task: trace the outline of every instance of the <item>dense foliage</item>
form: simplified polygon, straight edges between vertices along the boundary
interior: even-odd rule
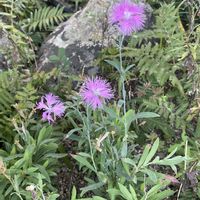
[[[52,31],[54,26],[72,14],[65,12],[64,6],[50,7],[45,1],[37,0],[0,0],[0,32],[8,37],[12,42],[12,47],[9,52],[6,47],[0,47],[0,55],[7,57],[7,69],[0,72],[0,199],[4,200],[33,199],[50,200],[61,199],[55,180],[60,167],[66,166],[71,172],[74,165],[84,177],[84,187],[73,186],[69,183],[70,199],[104,200],[109,199],[114,200],[123,199],[127,200],[200,199],[199,169],[200,165],[200,120],[199,116],[200,108],[199,94],[200,90],[200,73],[199,69],[200,57],[199,1],[147,0],[152,8],[152,24],[150,28],[134,33],[130,37],[120,38],[112,48],[104,49],[95,62],[101,68],[101,72],[112,84],[115,97],[100,109],[93,109],[84,103],[77,91],[72,90],[72,80],[78,77],[68,75],[69,66],[62,48],[57,55],[51,56],[52,61],[60,62],[59,67],[49,72],[37,72],[37,51],[46,36]],[[42,113],[36,107],[37,103],[43,95],[50,92],[61,98],[65,106],[65,115],[53,124],[41,120]],[[70,2],[76,12],[80,3],[85,1],[75,0]],[[71,143],[70,149],[66,148],[65,143]]]

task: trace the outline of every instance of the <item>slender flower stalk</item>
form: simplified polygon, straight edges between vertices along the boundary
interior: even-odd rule
[[[101,77],[98,77],[94,78],[89,78],[85,81],[80,90],[80,95],[82,99],[86,105],[86,113],[87,119],[85,125],[86,129],[87,128],[86,132],[90,150],[90,155],[93,165],[95,171],[97,172],[97,168],[94,159],[94,154],[92,146],[90,134],[91,130],[90,123],[90,117],[89,110],[90,108],[94,110],[101,108],[102,108],[105,101],[110,100],[114,96],[110,85],[107,81],[100,78]]]
[[[145,9],[144,5],[134,3],[129,0],[122,0],[118,3],[114,4],[114,5],[111,10],[109,17],[109,22],[113,25],[117,25],[118,29],[122,36],[119,42],[119,51],[120,67],[119,71],[122,83],[123,108],[124,116],[126,115],[126,91],[125,87],[126,75],[125,70],[123,66],[122,55],[122,50],[124,38],[125,36],[129,36],[134,32],[136,32],[143,29],[144,28],[145,20]],[[126,141],[128,136],[128,131],[127,129],[126,116],[124,120],[125,132],[124,141]]]
[[[124,38],[124,35],[122,35],[121,40],[119,43],[119,49],[120,65],[120,74],[122,82],[122,91],[123,103],[123,107],[124,117],[126,114],[126,96],[125,81],[125,77],[126,79],[123,66],[122,55],[122,50]],[[125,131],[125,135],[124,140],[126,140],[128,136],[128,132],[127,128],[126,117],[125,118],[124,125]]]
[[[87,137],[89,145],[90,151],[90,155],[93,165],[94,168],[97,173],[97,169],[94,159],[94,155],[91,141],[90,132],[90,124],[89,126],[90,122],[89,115],[90,117],[89,112],[89,108],[87,105],[86,109],[87,123],[86,128],[87,126]]]
[[[124,104],[124,116],[126,112],[126,96],[125,83],[125,79],[124,75],[125,77],[124,71],[122,57],[122,50],[124,38],[124,36],[123,34],[119,43],[119,51],[120,67],[120,74],[122,82],[122,93]]]

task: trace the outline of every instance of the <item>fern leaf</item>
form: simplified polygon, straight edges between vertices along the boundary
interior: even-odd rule
[[[67,16],[70,16],[67,14],[63,13],[64,8],[62,7],[50,8],[52,7],[43,7],[45,8],[41,8],[34,11],[34,13],[31,13],[30,18],[26,20],[21,22],[22,23],[24,27],[28,28],[29,32],[34,31],[37,29],[42,30],[47,30],[51,27],[52,27],[56,24],[58,24],[64,20]]]

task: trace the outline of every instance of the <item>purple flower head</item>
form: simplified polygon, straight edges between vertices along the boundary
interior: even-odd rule
[[[65,109],[64,104],[58,99],[60,98],[56,96],[51,93],[47,94],[42,97],[41,98],[40,102],[37,104],[36,109],[42,110],[43,111],[42,118],[43,121],[48,121],[49,123],[53,123],[56,119],[58,117],[62,117],[64,113]]]
[[[136,4],[132,2],[129,0],[121,0],[121,2],[117,3],[112,7],[111,12],[109,18],[110,23],[113,24],[117,24],[119,31],[124,35],[131,35],[132,32],[136,32],[140,30],[144,27],[145,19],[145,9],[143,5],[141,4]]]
[[[97,77],[95,78],[88,78],[82,86],[80,90],[80,94],[84,102],[95,110],[97,108],[102,108],[104,101],[113,98],[113,92],[110,85],[107,81],[100,78],[101,77]]]

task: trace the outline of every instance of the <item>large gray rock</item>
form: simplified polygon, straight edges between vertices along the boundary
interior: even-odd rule
[[[15,63],[19,62],[19,53],[17,49],[13,43],[9,38],[9,36],[7,32],[2,30],[0,30],[0,70],[4,70],[10,67],[14,61]]]
[[[69,58],[70,66],[70,71],[76,73],[81,73],[83,69],[92,66],[94,60],[98,54],[102,47],[107,47],[113,44],[117,38],[118,34],[113,27],[108,24],[107,12],[114,0],[90,0],[83,10],[76,13],[65,22],[59,25],[53,33],[48,37],[46,41],[42,46],[40,50],[40,56],[38,64],[40,70],[49,70],[56,66],[48,59],[52,55],[58,55],[58,48],[64,48],[66,56]]]
[[[42,46],[40,50],[39,63],[38,61],[39,70],[45,70],[49,71],[54,67],[56,67],[56,64],[51,62],[49,58],[53,55],[58,55],[59,48],[64,48],[66,56],[69,58],[70,66],[70,73],[81,74],[79,73],[88,72],[88,74],[90,69],[96,57],[103,47],[108,47],[116,43],[116,39],[118,38],[119,34],[115,27],[114,27],[108,23],[108,12],[112,5],[117,0],[89,0],[88,4],[87,4],[83,10],[76,13],[65,22],[59,25],[53,33],[48,37],[46,41]],[[151,8],[147,5],[147,14],[151,13]],[[148,28],[151,22],[147,21],[146,27]],[[149,19],[151,17],[146,17]],[[92,73],[95,71],[93,69]]]

